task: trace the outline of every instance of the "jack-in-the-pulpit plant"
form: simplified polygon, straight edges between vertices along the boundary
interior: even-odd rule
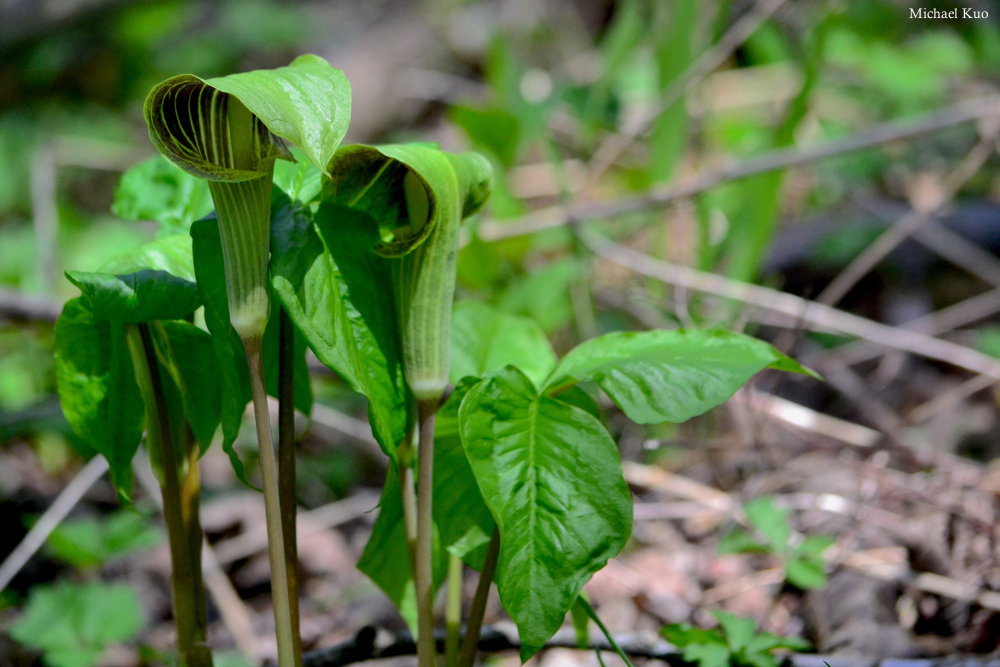
[[[153,143],[178,169],[178,196],[191,197],[207,181],[216,213],[193,222],[194,202],[175,203],[161,213],[174,231],[136,250],[128,261],[95,274],[70,274],[83,295],[67,304],[56,330],[61,401],[71,426],[109,460],[116,487],[127,492],[131,463],[143,430],[161,484],[174,564],[174,597],[180,662],[187,665],[208,664],[197,550],[197,462],[219,426],[239,478],[246,476],[233,447],[248,399],[253,401],[266,508],[279,666],[302,663],[295,584],[293,437],[292,404],[308,413],[310,396],[302,343],[367,401],[372,433],[391,462],[378,515],[358,567],[384,590],[416,633],[421,667],[437,664],[435,596],[447,586],[445,664],[450,667],[473,665],[488,592],[495,582],[503,606],[517,625],[525,661],[542,647],[574,608],[596,618],[581,592],[588,579],[626,546],[631,534],[632,501],[616,446],[596,399],[601,391],[631,420],[643,424],[684,421],[723,402],[762,368],[809,372],[762,341],[725,331],[609,332],[575,346],[559,359],[535,322],[476,301],[455,301],[459,225],[482,208],[491,191],[492,167],[477,153],[454,154],[427,143],[338,147],[349,123],[350,95],[344,75],[316,56],[302,56],[287,67],[203,80],[188,74],[169,79],[152,90],[144,108]],[[480,572],[475,597],[463,611],[461,588],[465,566]],[[274,454],[266,393],[279,397],[279,454]],[[127,190],[142,189],[143,174],[156,174],[156,164],[126,175]]]
[[[146,101],[144,112],[153,144],[166,157],[192,175],[208,180],[215,207],[223,256],[230,321],[245,347],[256,420],[269,538],[274,606],[281,665],[295,665],[301,662],[300,638],[297,629],[297,594],[291,587],[293,564],[287,563],[286,552],[295,553],[288,545],[281,516],[278,464],[272,441],[264,381],[262,339],[270,311],[267,272],[269,253],[271,193],[275,159],[290,157],[285,141],[300,147],[318,169],[324,170],[346,131],[350,110],[349,86],[344,75],[319,57],[307,55],[298,58],[286,68],[257,71],[204,80],[189,74],[172,77],[153,88]]]

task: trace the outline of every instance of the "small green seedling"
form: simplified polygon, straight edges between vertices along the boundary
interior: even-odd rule
[[[108,646],[129,641],[143,625],[143,612],[135,592],[127,586],[106,584],[98,582],[80,583],[65,581],[51,586],[37,586],[33,588],[22,617],[10,628],[11,636],[16,640],[41,652],[45,664],[51,667],[90,667],[101,662],[100,657]]]
[[[680,649],[685,660],[697,664],[701,667],[778,667],[779,661],[773,652],[780,649],[798,651],[810,649],[810,644],[802,639],[775,635],[771,633],[758,631],[756,624],[753,620],[719,610],[711,612],[720,624],[717,628],[709,629],[698,628],[688,624],[672,624],[664,627],[661,633],[670,642]]]
[[[789,583],[803,590],[822,588],[828,580],[825,573],[825,551],[836,542],[833,537],[824,535],[807,536],[799,541],[794,541],[789,519],[790,510],[777,507],[770,496],[762,496],[747,503],[743,509],[747,519],[760,538],[744,530],[737,528],[724,535],[719,546],[721,553],[767,553],[776,555],[782,559],[786,578]]]
[[[121,510],[103,519],[79,519],[64,521],[52,532],[47,541],[47,549],[57,558],[79,569],[93,569],[108,561],[115,560],[137,551],[150,548],[160,543],[162,539],[161,533],[149,523],[149,518],[135,511]]]

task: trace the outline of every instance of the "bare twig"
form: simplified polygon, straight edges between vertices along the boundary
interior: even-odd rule
[[[867,427],[833,417],[813,410],[792,401],[757,390],[747,389],[754,410],[764,412],[782,422],[810,432],[861,448],[872,448],[881,438],[881,434]]]
[[[847,265],[822,291],[815,299],[818,303],[833,305],[840,301],[853,287],[904,240],[915,233],[928,223],[947,206],[963,186],[979,169],[996,148],[996,135],[989,134],[982,137],[954,170],[944,178],[939,192],[935,194],[935,200],[927,207],[917,208],[888,229]]]
[[[610,261],[640,274],[649,276],[673,285],[683,285],[690,289],[731,299],[762,309],[783,314],[798,321],[806,328],[836,332],[940,361],[1000,380],[1000,361],[970,348],[914,331],[896,328],[779,291],[668,263],[612,242],[589,231],[581,230],[581,237],[592,251]]]
[[[83,467],[62,491],[53,503],[44,513],[18,545],[0,565],[0,592],[4,589],[44,543],[47,538],[77,504],[83,496],[104,474],[108,469],[108,462],[101,456],[95,456]]]
[[[11,289],[0,289],[0,319],[39,322],[54,322],[60,314],[61,306],[51,299],[39,296],[31,295]]]
[[[1000,96],[988,96],[947,107],[918,122],[898,121],[873,126],[848,138],[805,149],[794,147],[778,149],[753,158],[708,172],[688,182],[654,189],[642,195],[627,197],[601,203],[583,204],[571,207],[556,206],[540,210],[516,223],[484,222],[479,229],[480,238],[490,241],[534,233],[578,221],[608,218],[665,206],[677,200],[693,196],[726,182],[743,179],[760,174],[802,165],[931,133],[991,116],[1000,114]]]

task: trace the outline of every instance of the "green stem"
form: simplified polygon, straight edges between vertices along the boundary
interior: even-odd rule
[[[440,400],[439,396],[433,399],[418,401],[419,436],[418,450],[417,531],[415,568],[416,597],[418,618],[418,667],[434,667],[437,656],[436,645],[433,633],[434,628],[433,605],[433,548],[432,544],[433,530],[432,500],[435,414]]]
[[[445,660],[446,667],[458,667],[461,614],[462,579],[463,567],[462,559],[450,554],[449,561],[447,588],[448,593],[445,618],[446,627]]]
[[[189,442],[184,456],[179,450],[168,410],[162,378],[153,340],[148,324],[141,323],[127,333],[137,381],[144,400],[147,418],[147,441],[156,458],[160,459],[162,503],[171,557],[171,576],[172,604],[177,633],[179,660],[182,667],[212,667],[212,654],[206,643],[206,608],[204,584],[201,574],[201,533],[198,509],[199,484],[198,449]],[[184,467],[188,468],[182,479],[180,470]]]
[[[478,650],[478,644],[490,588],[494,578],[498,561],[500,542],[499,528],[495,528],[491,537],[484,563],[470,609],[467,623],[466,632],[462,645],[459,661],[459,667],[472,667]]]
[[[297,549],[295,432],[294,413],[294,329],[289,315],[283,308],[279,308],[279,366],[278,455],[279,500],[281,519],[284,531],[284,551],[292,600],[298,600],[300,586],[300,576]],[[302,653],[298,603],[290,606],[292,631],[296,656]]]
[[[298,604],[290,587],[288,566],[285,555],[284,527],[282,521],[277,464],[272,438],[262,364],[261,337],[255,336],[243,339],[248,365],[259,449],[259,458],[262,472],[270,565],[272,581],[272,598],[275,618],[279,667],[299,667],[302,663],[301,652],[296,650],[298,643],[295,636],[292,608]]]

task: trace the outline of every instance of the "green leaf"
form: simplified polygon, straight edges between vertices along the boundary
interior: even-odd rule
[[[697,644],[718,644],[726,647],[725,641],[720,631],[716,629],[702,629],[686,623],[677,623],[664,626],[661,631],[664,638],[676,647],[682,649]]]
[[[566,355],[545,383],[544,391],[558,390],[582,381],[595,381],[631,419],[638,423],[683,422],[722,403],[759,371],[768,367],[780,367],[784,370],[805,370],[764,342],[737,333],[703,330],[620,332],[607,334],[580,344]]]
[[[47,541],[47,547],[54,556],[77,568],[86,569],[96,567],[112,559],[122,557],[137,551],[155,546],[162,541],[162,533],[152,526],[148,518],[132,510],[121,510],[102,520],[90,519],[77,519],[65,520],[52,532]]]
[[[259,70],[204,80],[189,74],[172,77],[153,88],[146,101],[144,111],[154,146],[173,162],[193,175],[210,180],[245,181],[261,175],[265,171],[255,163],[288,154],[278,137],[299,147],[318,169],[324,171],[346,132],[350,115],[350,88],[345,76],[317,55],[302,55],[288,66],[269,70]],[[256,157],[248,163],[231,152],[229,108],[234,99],[253,115],[251,134],[256,144],[248,150]],[[234,146],[241,140],[234,134]]]
[[[72,430],[108,460],[113,481],[120,495],[127,498],[132,484],[131,463],[141,438],[144,411],[125,342],[123,325],[96,318],[78,297],[67,302],[55,327],[56,371],[60,400],[64,414]]]
[[[166,272],[178,278],[194,282],[195,276],[192,254],[192,241],[189,235],[176,234],[146,243],[100,266],[100,272],[116,274],[131,273],[146,269]]]
[[[747,645],[744,652],[748,654],[757,653],[762,653],[778,649],[788,649],[796,651],[803,651],[811,649],[811,644],[803,638],[780,636],[766,632],[759,632],[755,636]]]
[[[761,553],[767,553],[771,550],[769,546],[761,543],[746,531],[739,529],[734,529],[724,534],[720,540],[718,549],[720,554]]]
[[[95,317],[120,322],[135,323],[186,318],[201,305],[201,298],[194,283],[174,276],[164,271],[142,270],[134,273],[116,275],[112,274],[71,271],[66,272],[67,278],[81,290],[84,302]]]
[[[435,424],[434,488],[433,510],[435,522],[440,532],[442,545],[451,555],[468,560],[471,566],[481,570],[481,554],[473,553],[489,543],[496,524],[484,500],[468,462],[460,435],[459,408],[466,394],[479,380],[467,377],[457,385],[444,405],[437,412]]]
[[[45,663],[56,667],[89,667],[99,662],[100,656],[106,646],[131,639],[143,625],[143,612],[135,592],[129,587],[96,582],[83,584],[64,582],[51,586],[37,586],[33,588],[22,617],[10,627],[11,636],[18,641],[42,651],[45,655]]]
[[[316,55],[306,54],[295,58],[289,66],[270,70],[259,70],[204,80],[207,85],[236,97],[265,125],[270,132],[299,147],[316,167],[324,172],[347,131],[351,112],[351,96],[350,85],[342,70],[332,68],[326,60]]]
[[[752,619],[743,617],[721,610],[716,610],[711,613],[720,624],[728,645],[734,653],[738,653],[748,645],[756,631],[756,622]]]
[[[762,496],[749,501],[744,507],[744,511],[750,524],[764,536],[771,547],[776,553],[783,553],[787,551],[791,530],[788,517],[791,512],[787,509],[777,507],[770,496]]]
[[[275,163],[274,185],[281,189],[292,202],[298,202],[302,204],[308,204],[318,197],[322,188],[323,172],[305,157],[298,148],[293,148],[291,152],[296,162],[280,161]]]
[[[785,562],[785,574],[788,581],[795,586],[803,590],[817,589],[826,586],[827,578],[824,569],[824,563],[822,559],[791,557]]]
[[[719,643],[696,643],[688,646],[684,649],[683,654],[685,661],[695,663],[702,667],[729,667],[730,663],[731,653],[726,645]]]
[[[813,535],[805,537],[801,543],[796,547],[795,552],[800,555],[814,557],[822,557],[823,553],[836,542],[836,538],[828,535]]]
[[[547,339],[539,327],[529,319],[500,311],[480,302],[462,301],[455,304],[453,316],[451,337],[452,353],[451,382],[456,385],[465,376],[481,377],[510,365],[516,366],[535,384],[540,383],[555,368],[557,360]]]
[[[245,354],[241,340],[230,323],[226,285],[218,227],[215,219],[207,218],[195,222],[191,229],[193,244],[193,258],[198,287],[204,306],[205,323],[210,333],[218,371],[218,380],[222,390],[220,401],[220,420],[223,436],[223,449],[227,454],[238,478],[249,485],[243,464],[233,445],[239,434],[246,406],[250,399],[250,387]]]
[[[164,336],[155,336],[158,356],[164,363],[177,389],[184,414],[190,424],[196,440],[200,443],[202,453],[207,450],[220,423],[222,392],[218,362],[216,358],[216,350],[210,335],[201,329],[186,322],[167,321],[160,323]]]
[[[305,214],[290,208],[282,209],[274,217],[271,273],[273,288],[296,326],[320,361],[342,376],[352,388],[369,399],[369,415],[376,438],[386,453],[393,457],[396,445],[405,437],[411,407],[403,378],[396,324],[396,317],[391,298],[390,272],[385,260],[371,251],[375,239],[374,230],[359,219],[363,214],[337,205],[322,203],[316,213],[314,226]]]
[[[622,477],[619,452],[602,424],[588,413],[550,397],[539,395],[527,376],[509,366],[471,389],[461,404],[460,415],[462,439],[476,480],[500,529],[501,539],[497,583],[502,603],[517,625],[522,642],[521,658],[526,661],[557,630],[587,580],[624,546],[631,533],[632,498]]]
[[[132,221],[154,221],[160,224],[160,235],[182,234],[186,235],[192,222],[212,211],[212,202],[207,184],[172,165],[161,156],[154,156],[128,169],[123,175],[116,189],[111,211],[117,216]]]
[[[415,635],[417,626],[416,595],[406,534],[399,476],[394,465],[391,465],[382,494],[379,515],[372,528],[372,533],[357,564],[358,569],[372,579],[395,605]],[[433,538],[433,584],[436,590],[444,578],[447,567],[446,553],[441,547],[436,529]]]
[[[493,155],[504,168],[509,168],[515,165],[521,143],[522,127],[521,120],[514,114],[499,108],[478,108],[460,105],[452,105],[448,111],[451,121],[464,130],[473,146],[478,150],[484,150]]]
[[[581,275],[580,264],[575,259],[567,258],[553,263],[512,283],[501,295],[498,304],[501,309],[513,313],[523,315],[538,323],[546,333],[551,333],[566,325],[572,317],[572,306],[569,296],[569,288]]]

